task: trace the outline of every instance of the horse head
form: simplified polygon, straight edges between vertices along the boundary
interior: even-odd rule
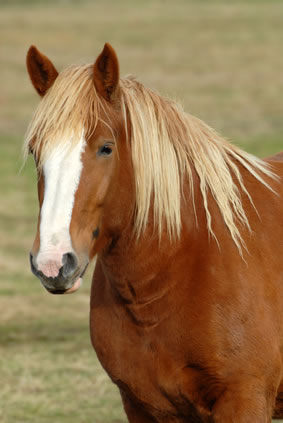
[[[109,44],[105,44],[104,49],[93,65],[87,65],[68,70],[59,74],[50,60],[33,46],[29,50],[27,56],[27,68],[33,85],[42,98],[41,102],[31,123],[27,140],[27,147],[34,157],[38,172],[38,195],[40,208],[37,231],[30,255],[31,269],[49,292],[56,294],[73,292],[79,288],[84,273],[89,262],[99,249],[103,248],[110,240],[113,227],[117,228],[120,223],[119,213],[115,213],[113,198],[117,207],[121,206],[124,196],[130,194],[131,189],[120,191],[118,182],[120,175],[127,179],[128,165],[121,165],[123,155],[126,150],[125,132],[119,100],[119,67],[116,53]],[[109,207],[106,219],[104,210]],[[121,147],[118,152],[119,142]]]

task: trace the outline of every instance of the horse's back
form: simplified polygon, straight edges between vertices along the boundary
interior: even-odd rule
[[[282,203],[283,189],[283,185],[281,182],[283,175],[283,152],[279,152],[274,155],[264,158],[264,161],[268,163],[271,167],[271,171],[280,178],[278,179],[280,180],[276,179],[274,180],[274,184],[270,181],[268,182],[270,185],[278,195],[277,199],[278,203],[282,208],[283,202]]]
[[[275,155],[267,157],[268,158],[265,158],[266,161],[271,162],[282,162],[283,164],[283,152],[279,152],[281,153],[276,153]]]

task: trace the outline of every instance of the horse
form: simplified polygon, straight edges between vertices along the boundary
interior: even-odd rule
[[[93,64],[71,66],[59,74],[51,61],[33,45],[27,53],[27,68],[32,84],[42,98],[28,127],[24,144],[24,155],[32,153],[37,168],[39,211],[37,231],[30,255],[31,270],[51,294],[74,293],[80,286],[87,265],[95,256],[97,260],[92,281],[90,307],[90,329],[92,344],[101,363],[113,382],[118,386],[129,423],[266,423],[283,416],[282,334],[283,272],[283,200],[283,153],[267,159],[260,159],[231,144],[200,120],[189,114],[176,102],[162,96],[132,77],[120,78],[117,54],[111,45],[107,43]]]

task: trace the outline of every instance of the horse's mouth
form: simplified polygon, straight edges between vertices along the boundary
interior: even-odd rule
[[[88,266],[88,261],[82,271],[82,272],[78,274],[74,281],[70,287],[70,282],[68,283],[64,283],[65,282],[61,280],[58,287],[56,287],[56,283],[54,283],[54,279],[52,278],[48,278],[44,277],[41,272],[35,271],[34,270],[32,265],[32,268],[33,272],[40,280],[45,289],[50,293],[56,295],[60,295],[67,294],[75,292],[79,289],[82,284],[82,279]],[[65,284],[67,285],[67,288],[63,288]]]
[[[55,288],[55,290],[47,288],[46,289],[47,291],[52,294],[56,294],[58,295],[65,294],[67,290],[61,290],[63,289],[59,290],[61,289],[56,290]]]
[[[45,287],[48,292],[55,295],[60,295],[67,294],[75,292],[79,289],[82,284],[82,277],[79,277],[70,288],[66,289],[53,289],[46,287]]]

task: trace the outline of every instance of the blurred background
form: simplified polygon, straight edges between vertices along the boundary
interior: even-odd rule
[[[243,148],[261,157],[283,150],[283,2],[274,0],[131,0],[63,1],[0,0],[0,274],[0,421],[4,423],[78,423],[121,423],[126,421],[117,391],[99,364],[89,341],[88,318],[91,269],[86,275],[83,288],[72,296],[51,296],[30,273],[28,255],[35,233],[38,208],[36,194],[36,176],[33,163],[30,158],[22,171],[21,147],[26,127],[39,100],[29,81],[25,66],[25,55],[30,45],[34,44],[53,61],[58,71],[73,63],[93,62],[107,40],[116,49],[120,62],[122,75],[133,74],[146,84],[183,103],[187,111],[201,118],[223,135]]]

